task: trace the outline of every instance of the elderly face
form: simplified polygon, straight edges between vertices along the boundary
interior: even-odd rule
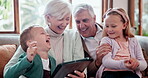
[[[51,30],[58,34],[62,34],[65,29],[70,22],[70,18],[71,16],[72,15],[68,14],[66,15],[61,19],[57,19],[56,17],[50,16],[49,19],[48,19],[51,25],[50,26]]]
[[[85,10],[85,11],[80,12],[75,15],[75,19],[77,27],[78,30],[80,34],[84,37],[90,37],[95,36],[96,29],[95,25],[95,21],[96,21],[95,17],[91,17],[91,16],[88,11]]]

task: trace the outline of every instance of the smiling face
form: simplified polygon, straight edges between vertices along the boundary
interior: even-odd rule
[[[104,20],[105,30],[106,34],[111,38],[123,38],[123,36],[124,38],[123,31],[125,28],[126,27],[122,21],[121,22],[121,17],[118,15],[110,15],[106,16]]]
[[[37,45],[38,49],[36,50],[42,51],[46,51],[47,53],[50,48],[51,48],[50,43],[50,37],[49,36],[42,27],[33,27],[31,31],[31,33],[33,37],[32,36],[32,41],[37,41]]]
[[[94,15],[94,17],[93,19],[87,10],[84,11],[83,11],[75,15],[75,19],[77,27],[78,30],[80,34],[84,37],[90,37],[95,36],[96,29],[95,24],[96,19]]]
[[[61,19],[57,19],[56,17],[50,16],[49,17],[48,21],[49,21],[51,25],[49,26],[51,29],[53,31],[58,34],[62,34],[65,29],[70,22],[70,16],[72,15],[68,14],[66,15]]]

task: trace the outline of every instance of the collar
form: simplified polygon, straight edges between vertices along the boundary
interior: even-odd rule
[[[96,35],[93,37],[87,37],[87,38],[82,36],[81,34],[82,39],[85,39],[83,40],[87,39],[91,39],[96,37],[98,33],[102,32],[102,28],[100,27],[98,23],[95,24],[95,25],[97,29]]]
[[[51,31],[51,29],[48,25],[48,27],[46,27],[46,30],[48,34],[52,37],[59,37],[64,35],[64,33],[60,34],[55,33],[52,29]]]

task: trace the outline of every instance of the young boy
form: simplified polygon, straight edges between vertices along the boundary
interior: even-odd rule
[[[17,63],[7,70],[4,76],[4,78],[20,78],[18,77],[22,75],[28,78],[50,78],[50,70],[52,73],[56,65],[55,59],[50,56],[48,56],[48,52],[50,49],[51,48],[50,43],[50,38],[49,36],[42,27],[36,26],[32,26],[24,30],[20,36],[20,44],[22,48],[25,52],[26,53],[23,53],[20,57],[19,61]]]

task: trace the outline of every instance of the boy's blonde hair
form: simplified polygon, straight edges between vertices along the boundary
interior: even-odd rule
[[[27,28],[21,33],[20,38],[20,44],[23,50],[26,52],[28,47],[27,45],[27,41],[33,39],[33,36],[31,32],[32,28],[36,27],[34,26],[36,25],[32,26],[31,26]]]
[[[127,37],[131,37],[129,38],[134,37],[133,33],[131,33],[130,27],[131,29],[131,24],[128,16],[124,9],[120,8],[113,8],[108,10],[107,10],[104,15],[103,18],[103,19],[107,17],[105,16],[112,15],[117,15],[121,17],[121,21],[125,24],[126,24],[126,28],[123,30],[123,34],[125,38]],[[107,34],[107,33],[103,31],[103,37],[108,35]]]

